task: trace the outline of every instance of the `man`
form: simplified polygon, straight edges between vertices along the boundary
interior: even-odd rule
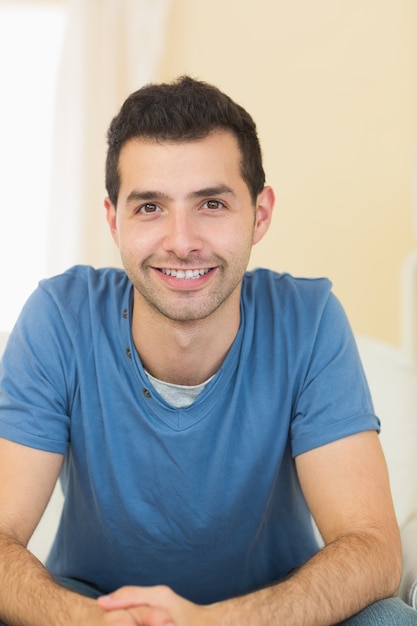
[[[125,270],[78,267],[40,284],[21,313],[4,355],[0,385],[0,617],[7,624],[186,626],[231,625],[322,625],[339,623],[356,614],[347,624],[415,624],[417,615],[393,596],[401,571],[399,537],[373,410],[350,329],[327,280],[302,280],[264,270],[245,273],[251,249],[267,232],[275,199],[271,187],[266,186],[255,125],[247,112],[214,87],[185,77],[170,85],[149,85],[130,96],[109,128],[105,204],[110,231],[119,248]],[[57,536],[45,568],[25,549],[60,473],[66,501]],[[326,545],[319,551],[311,522],[312,514]]]

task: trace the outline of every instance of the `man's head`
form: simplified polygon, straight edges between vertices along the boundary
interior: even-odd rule
[[[216,130],[225,130],[231,132],[237,139],[241,155],[241,174],[249,189],[253,202],[264,187],[265,179],[259,142],[254,121],[244,109],[215,87],[204,82],[198,81],[186,76],[172,83],[147,85],[130,95],[123,105],[118,115],[112,120],[108,133],[108,150],[106,164],[106,187],[111,202],[116,206],[120,186],[119,157],[121,149],[130,139],[139,138],[161,142],[181,142],[201,139]]]

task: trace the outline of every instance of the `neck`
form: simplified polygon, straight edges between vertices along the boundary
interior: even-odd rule
[[[214,375],[221,366],[236,336],[240,321],[240,298],[233,308],[229,307],[227,313],[220,308],[206,319],[185,322],[170,320],[159,314],[135,294],[132,327],[134,342],[144,368],[154,377],[166,382],[183,385],[198,385]]]

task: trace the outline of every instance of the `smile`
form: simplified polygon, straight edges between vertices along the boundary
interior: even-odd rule
[[[189,269],[185,270],[179,269],[165,269],[161,268],[160,270],[164,275],[175,277],[179,279],[196,279],[208,273],[210,270],[209,268],[203,269]]]

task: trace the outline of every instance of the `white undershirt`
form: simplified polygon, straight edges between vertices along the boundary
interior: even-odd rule
[[[213,376],[202,383],[198,385],[193,386],[179,385],[165,382],[153,377],[150,373],[146,371],[148,377],[157,391],[167,403],[176,408],[184,408],[190,406],[204,389],[213,377]]]

